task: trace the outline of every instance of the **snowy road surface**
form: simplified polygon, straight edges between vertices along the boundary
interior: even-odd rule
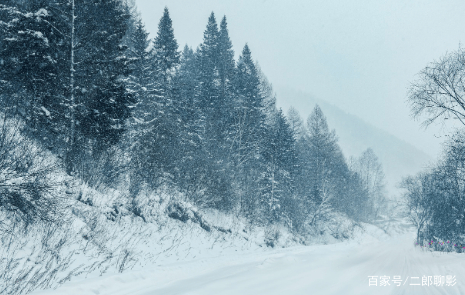
[[[224,294],[251,295],[264,294],[268,295],[281,294],[439,294],[465,294],[465,254],[429,252],[421,250],[413,246],[413,234],[409,233],[380,240],[359,243],[355,241],[336,244],[282,249],[267,252],[239,254],[234,256],[205,259],[156,267],[149,270],[135,271],[110,276],[84,280],[66,284],[57,290],[41,292],[37,294],[98,295],[110,294],[115,295],[155,295],[194,294],[217,295]],[[422,276],[431,276],[430,284],[434,284],[434,276],[450,276],[455,276],[455,286],[422,286]],[[389,286],[380,286],[381,282],[380,276],[389,276]],[[369,286],[369,276],[378,276],[371,281],[378,286]],[[393,281],[394,276],[400,276],[400,287]]]

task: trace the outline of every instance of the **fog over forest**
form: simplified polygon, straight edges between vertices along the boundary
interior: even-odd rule
[[[420,0],[406,2],[401,0],[372,2],[368,0],[343,2],[334,0],[326,1],[294,1],[290,3],[281,0],[249,1],[226,1],[204,0],[200,2],[177,0],[168,1],[136,0],[140,13],[152,38],[156,33],[159,19],[152,13],[168,6],[171,12],[175,32],[180,45],[188,44],[195,47],[202,42],[205,18],[213,11],[219,16],[226,15],[230,26],[230,35],[237,56],[247,41],[260,65],[276,89],[279,105],[287,106],[286,101],[295,99],[286,96],[280,91],[287,88],[306,93],[316,99],[325,101],[413,145],[435,159],[440,153],[442,145],[452,127],[440,123],[425,130],[419,121],[411,120],[409,107],[405,101],[409,84],[414,81],[416,75],[426,64],[459,47],[465,41],[461,29],[465,24],[461,12],[465,7],[464,1],[450,0],[444,3],[430,1],[427,5]],[[307,101],[299,101],[295,108],[300,109],[307,105]],[[309,113],[302,113],[303,117],[308,117]]]

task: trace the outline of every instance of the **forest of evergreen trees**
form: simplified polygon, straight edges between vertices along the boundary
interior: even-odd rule
[[[195,50],[187,45],[181,50],[175,37],[168,9],[153,13],[162,15],[155,39],[151,39],[133,4],[120,0],[4,0],[0,6],[0,100],[3,117],[23,124],[22,134],[56,156],[68,175],[79,178],[94,187],[127,185],[128,199],[134,198],[143,190],[153,190],[163,185],[174,187],[200,208],[212,208],[241,216],[256,224],[282,223],[297,231],[326,220],[327,212],[340,212],[356,220],[369,221],[376,218],[383,203],[383,180],[382,171],[374,152],[369,149],[360,158],[348,163],[320,108],[316,106],[305,123],[294,108],[286,115],[274,105],[276,98],[271,85],[254,60],[250,47],[246,43],[236,61],[225,16],[218,22],[213,12],[208,19],[202,42]],[[38,185],[30,196],[20,193],[1,196],[0,206],[24,215],[38,214],[37,206],[52,206],[53,202],[29,202],[44,199],[43,186]],[[23,164],[21,172],[28,174],[28,166]],[[135,203],[132,210],[137,216],[140,212]]]

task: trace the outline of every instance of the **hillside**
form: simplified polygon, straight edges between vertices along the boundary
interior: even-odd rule
[[[406,142],[383,130],[375,127],[354,115],[349,114],[337,107],[320,99],[315,98],[308,94],[287,88],[279,88],[277,91],[277,103],[286,113],[290,106],[299,106],[298,110],[304,122],[317,103],[320,106],[327,118],[330,128],[335,130],[339,139],[339,143],[347,159],[353,156],[357,157],[367,148],[371,147],[379,158],[383,166],[386,177],[386,187],[391,195],[397,195],[398,191],[397,186],[403,176],[414,174],[427,166],[432,160],[430,156]]]

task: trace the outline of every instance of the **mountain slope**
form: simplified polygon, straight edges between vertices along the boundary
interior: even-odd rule
[[[277,104],[286,113],[290,106],[299,106],[298,110],[304,122],[317,103],[320,106],[327,118],[330,128],[335,130],[339,139],[339,143],[344,153],[347,158],[354,156],[358,157],[363,151],[370,147],[372,148],[381,161],[386,177],[386,186],[390,195],[399,193],[397,187],[403,176],[414,174],[426,167],[432,160],[430,156],[408,143],[381,129],[377,128],[357,117],[347,113],[335,106],[322,100],[314,98],[311,95],[286,88],[277,89]]]

